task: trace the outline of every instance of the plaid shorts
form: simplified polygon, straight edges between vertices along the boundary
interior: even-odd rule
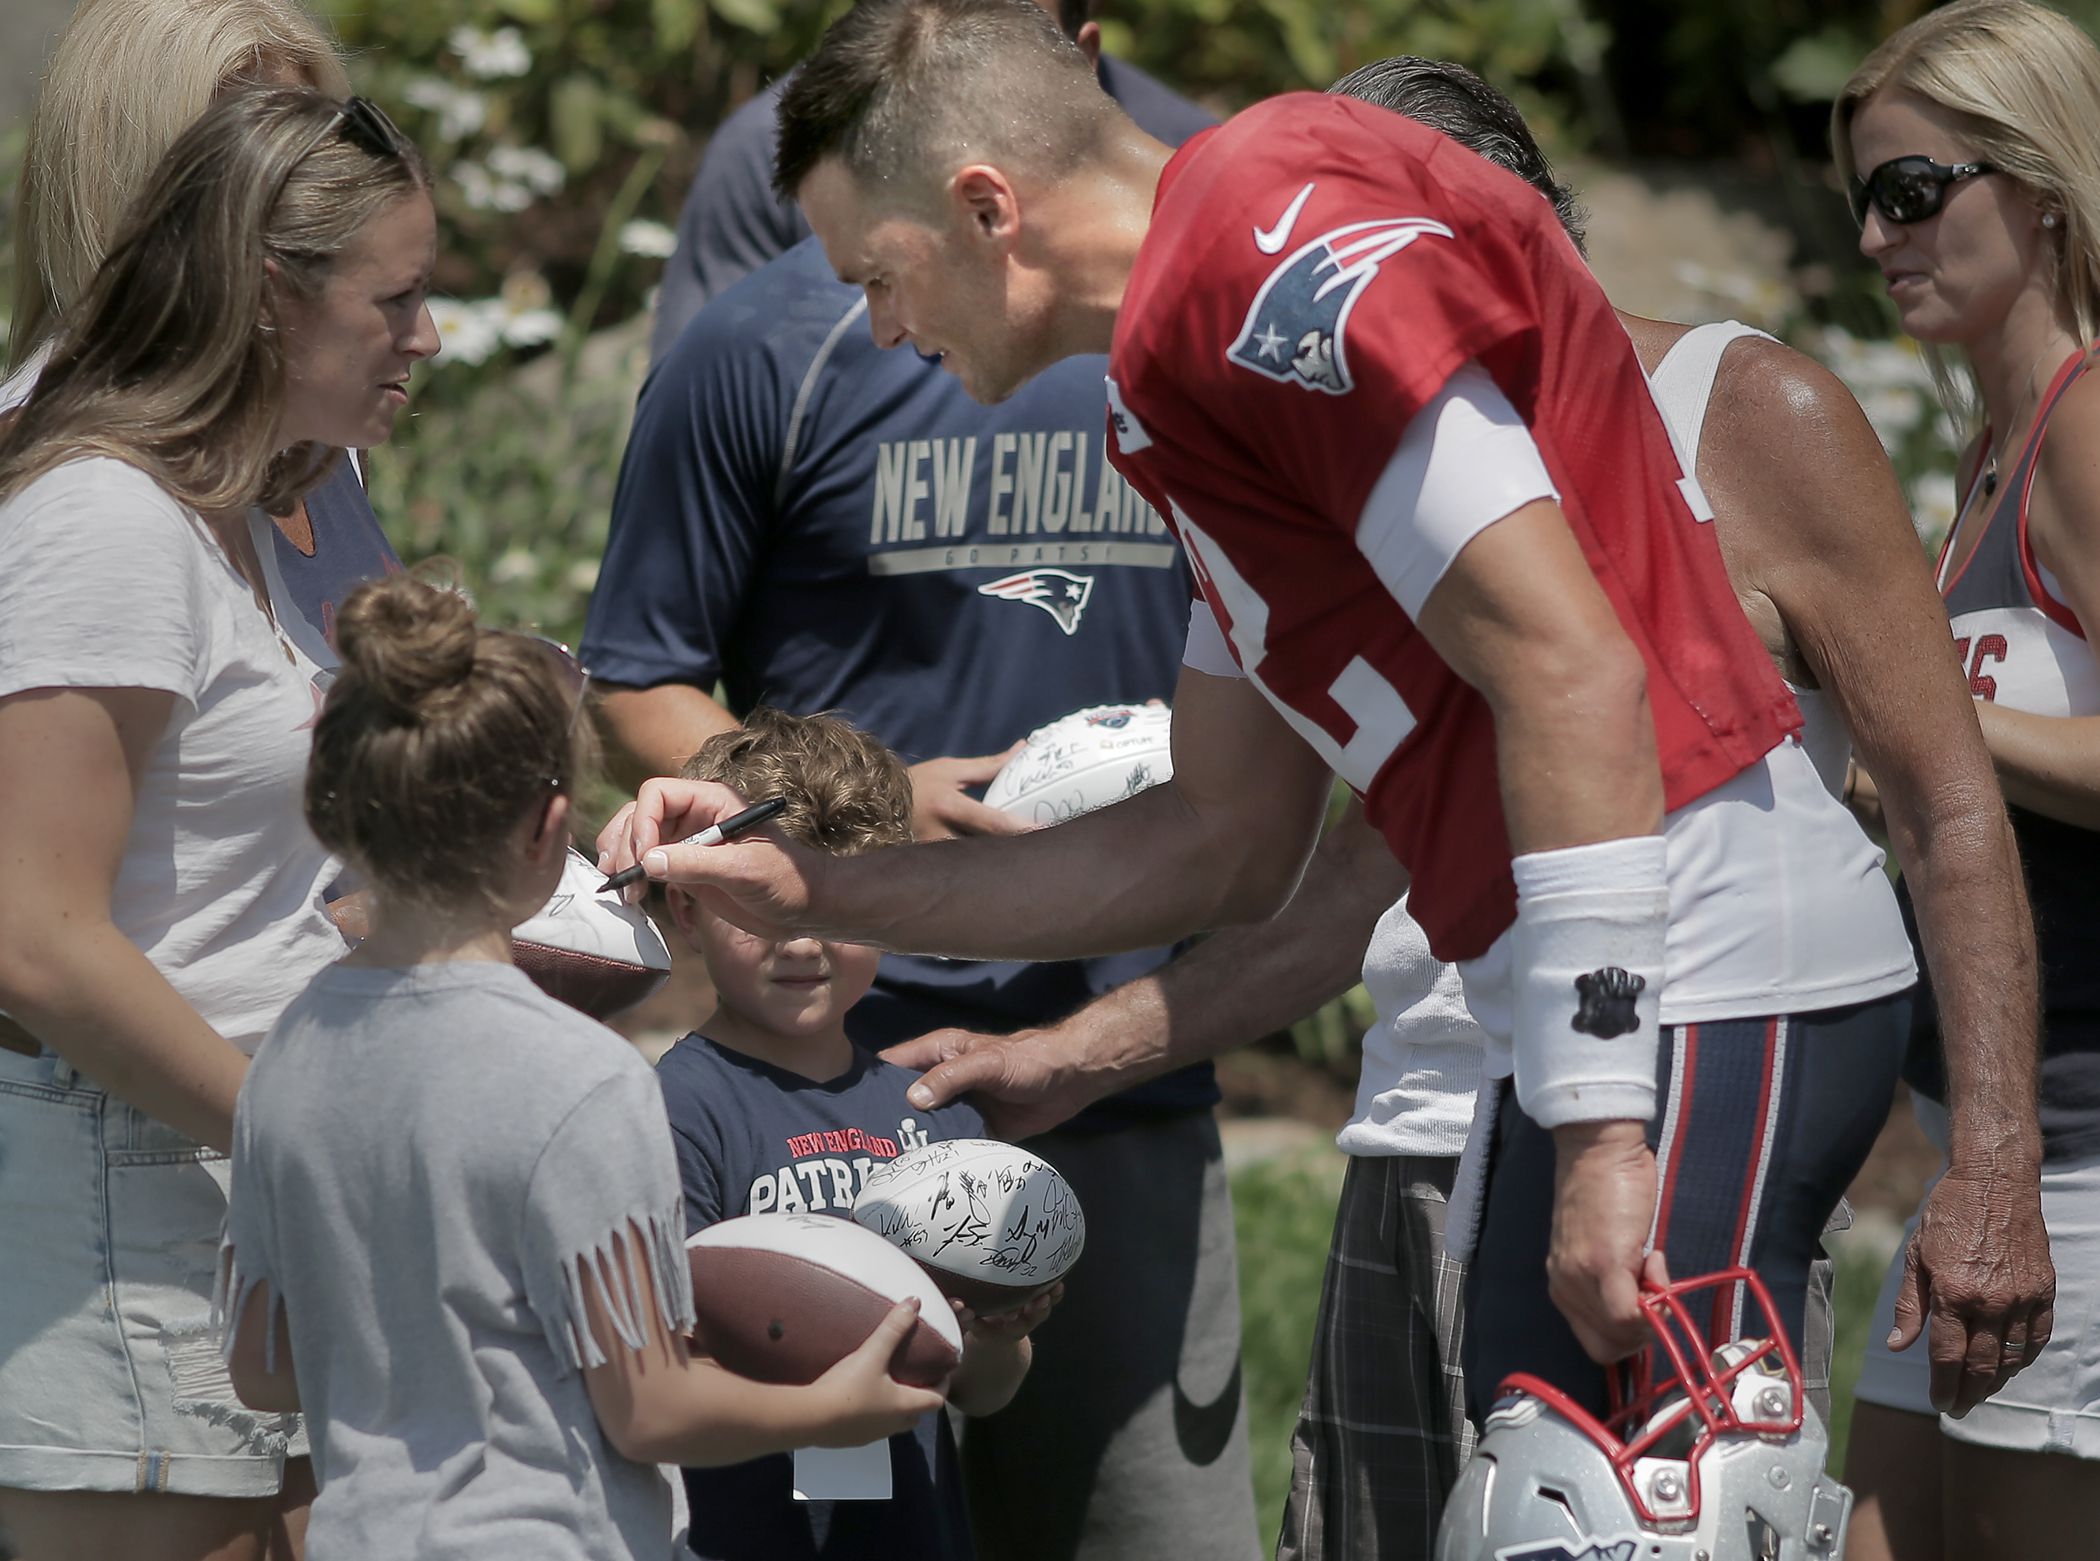
[[[1446,1495],[1472,1449],[1476,1433],[1464,1414],[1464,1385],[1459,1361],[1464,1267],[1442,1250],[1445,1210],[1457,1164],[1455,1157],[1352,1157],[1342,1189],[1314,1338],[1306,1394],[1293,1439],[1293,1474],[1277,1551],[1278,1561],[1429,1556]]]
[[[1456,1157],[1351,1157],[1342,1190],[1323,1287],[1304,1401],[1293,1438],[1293,1471],[1276,1561],[1373,1561],[1432,1555],[1447,1492],[1472,1451],[1477,1431],[1467,1419],[1460,1354],[1465,1266],[1444,1254],[1444,1210],[1455,1174]],[[1823,1256],[1811,1265],[1801,1362],[1809,1393],[1827,1420],[1832,1334],[1832,1264]],[[1841,1200],[1825,1234],[1850,1228],[1852,1210]]]

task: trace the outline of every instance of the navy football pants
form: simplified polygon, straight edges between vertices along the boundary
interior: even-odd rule
[[[1658,1111],[1647,1136],[1657,1155],[1659,1191],[1653,1243],[1664,1252],[1672,1280],[1681,1281],[1741,1264],[1760,1274],[1799,1353],[1808,1273],[1827,1219],[1864,1161],[1888,1113],[1909,1030],[1909,992],[1859,1005],[1799,1015],[1667,1027],[1658,1054]],[[1544,1274],[1550,1239],[1555,1157],[1552,1136],[1523,1115],[1505,1081],[1479,1236],[1469,1274],[1463,1355],[1470,1414],[1483,1419],[1504,1376],[1520,1371],[1544,1378],[1599,1415],[1606,1410],[1606,1371],[1590,1361],[1548,1294]],[[1756,1330],[1757,1319],[1737,1289],[1714,1308],[1704,1296],[1690,1303],[1713,1345]]]

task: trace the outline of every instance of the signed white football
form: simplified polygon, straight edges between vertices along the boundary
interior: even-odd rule
[[[1134,794],[1171,777],[1170,710],[1165,704],[1100,705],[1078,710],[1032,732],[1024,748],[1006,763],[987,788],[985,802],[1033,825],[1055,824]]]
[[[623,904],[617,894],[599,893],[605,874],[573,847],[568,853],[560,883],[541,910],[513,931],[513,960],[545,993],[596,1018],[604,1019],[646,999],[664,983],[670,972],[670,954],[662,937],[641,907]]]
[[[907,1152],[870,1173],[856,1201],[852,1217],[916,1259],[945,1293],[984,1313],[1005,1310],[1022,1304],[1063,1277],[1078,1259],[1085,1243],[1085,1220],[1075,1193],[1051,1165],[1022,1149],[994,1140],[962,1139],[932,1143]]]

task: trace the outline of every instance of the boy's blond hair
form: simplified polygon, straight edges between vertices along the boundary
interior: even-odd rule
[[[901,760],[881,743],[833,713],[799,716],[764,706],[753,709],[741,727],[710,738],[682,767],[682,778],[726,784],[753,802],[779,796],[788,800],[778,826],[798,841],[835,854],[852,855],[877,847],[909,843],[912,838],[912,793],[910,776]]]

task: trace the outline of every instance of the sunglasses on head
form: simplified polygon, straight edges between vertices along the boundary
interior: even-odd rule
[[[339,132],[353,145],[377,158],[404,160],[411,143],[375,103],[360,96],[353,96],[340,104],[280,177],[277,194],[279,198],[297,167]]]
[[[1978,162],[1945,165],[1919,154],[1890,159],[1854,181],[1849,196],[1853,216],[1863,226],[1869,206],[1891,224],[1906,225],[1926,221],[1940,213],[1950,187],[1972,177],[2000,171],[1990,164]]]

